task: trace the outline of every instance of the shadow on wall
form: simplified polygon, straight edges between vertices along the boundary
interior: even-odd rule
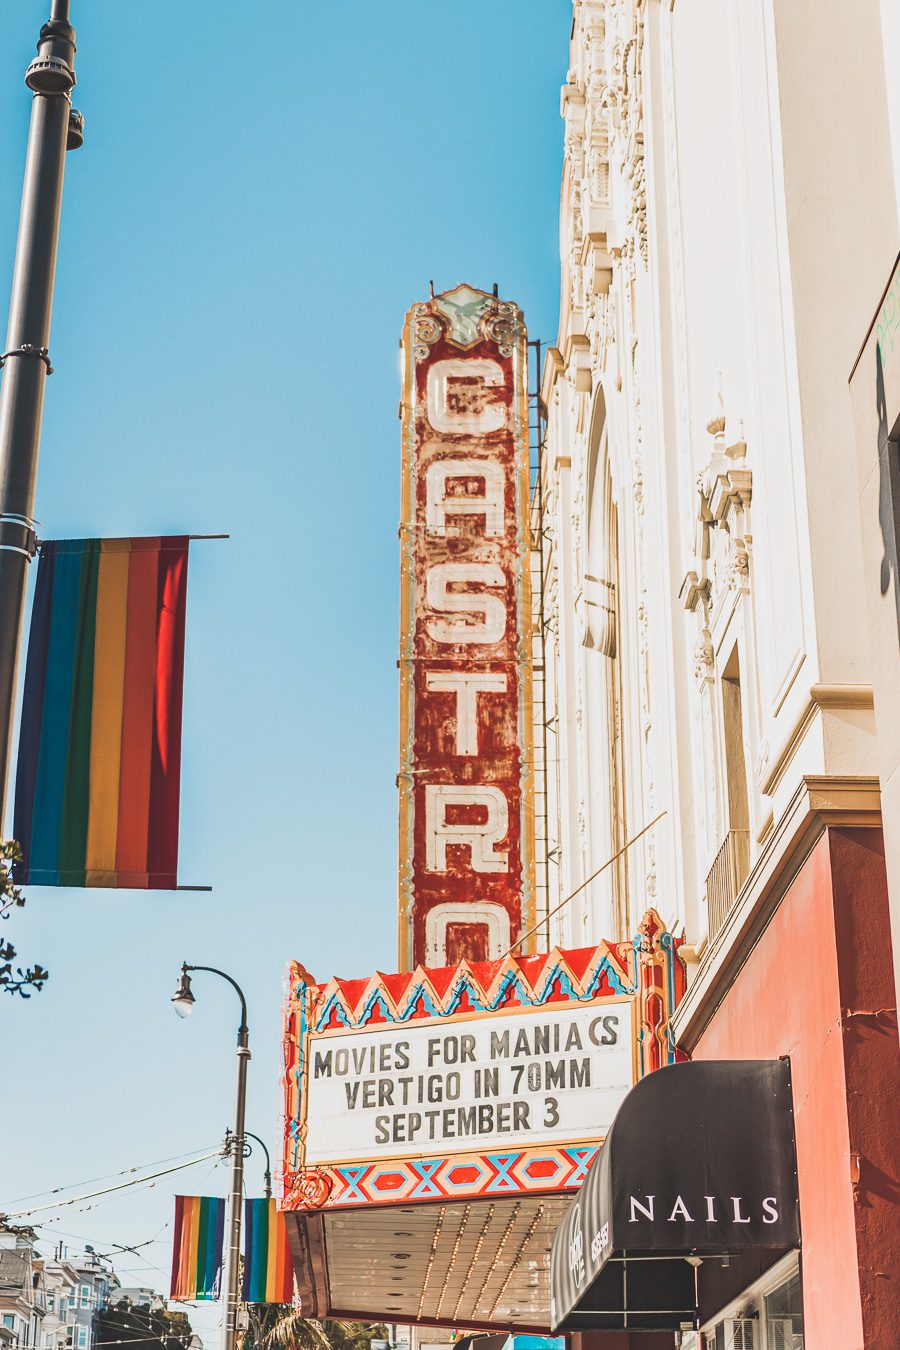
[[[900,443],[890,440],[881,347],[879,343],[876,347],[876,408],[878,419],[878,447],[880,480],[879,495],[879,520],[884,551],[880,571],[880,587],[882,596],[887,594],[893,574],[893,585],[898,637],[900,646],[900,575],[898,571],[898,538],[900,534]]]

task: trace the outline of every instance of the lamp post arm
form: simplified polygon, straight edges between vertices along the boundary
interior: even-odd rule
[[[257,1142],[263,1150],[266,1160],[265,1180],[266,1198],[271,1197],[271,1163],[269,1151],[267,1146],[261,1138],[251,1132],[244,1130],[245,1138],[250,1138]]]
[[[242,990],[235,980],[225,972],[215,968],[198,965],[183,963],[182,971],[193,972],[197,971],[216,974],[228,982],[233,988],[239,997],[241,1005],[241,1023],[239,1029],[239,1037],[248,1033],[247,1012],[247,1003]]]

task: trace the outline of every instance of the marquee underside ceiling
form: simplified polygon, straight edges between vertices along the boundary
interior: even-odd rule
[[[392,1206],[321,1213],[314,1217],[292,1216],[307,1224],[318,1259],[318,1303],[326,1302],[329,1313],[406,1323],[420,1322],[471,1329],[505,1329],[514,1323],[518,1330],[549,1331],[550,1255],[554,1233],[568,1206],[569,1194]]]

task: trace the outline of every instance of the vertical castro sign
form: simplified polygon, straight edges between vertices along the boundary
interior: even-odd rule
[[[500,958],[533,924],[534,895],[533,766],[529,569],[529,496],[526,332],[519,307],[465,285],[411,308],[403,333],[401,566],[400,959],[404,968]]]

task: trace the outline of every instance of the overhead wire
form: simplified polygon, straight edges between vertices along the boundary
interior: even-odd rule
[[[162,1242],[162,1234],[171,1226],[172,1220],[168,1218],[152,1238],[131,1246],[109,1242],[98,1244],[112,1250],[94,1252],[99,1258],[111,1260],[115,1254],[115,1249],[125,1252],[131,1252],[136,1256],[144,1270],[153,1270],[168,1280],[170,1271],[137,1254],[139,1249]],[[80,1242],[86,1241],[82,1235],[60,1230],[38,1220],[35,1226],[43,1231]],[[200,1181],[201,1186],[215,1172],[220,1156],[215,1153],[216,1162],[209,1168]],[[139,1275],[143,1272],[139,1269],[123,1267],[116,1262],[116,1269],[126,1274]],[[173,1302],[188,1307],[194,1306],[190,1301],[168,1299],[167,1302]],[[206,1159],[196,1159],[197,1163]]]
[[[75,1205],[133,1187],[153,1182],[159,1178],[197,1165],[213,1157],[221,1156],[221,1147],[202,1156],[183,1163],[94,1192],[62,1200],[55,1200],[43,1205],[17,1211],[3,1213],[4,1220],[19,1219],[50,1210],[58,1210],[71,1205]]]
[[[637,833],[625,842],[620,849],[609,858],[556,906],[541,918],[540,922],[530,929],[514,942],[503,958],[512,954],[527,938],[531,936],[553,916],[586,888],[668,813],[667,810],[663,810]]]
[[[157,1160],[153,1160],[145,1164],[128,1167],[109,1173],[65,1185],[52,1188],[18,1197],[11,1198],[7,1203],[12,1204],[21,1203],[30,1199],[53,1195],[85,1185],[90,1185],[119,1176],[129,1175],[152,1167],[156,1167],[190,1157],[195,1154],[202,1153],[208,1157],[210,1146],[191,1150]]]

